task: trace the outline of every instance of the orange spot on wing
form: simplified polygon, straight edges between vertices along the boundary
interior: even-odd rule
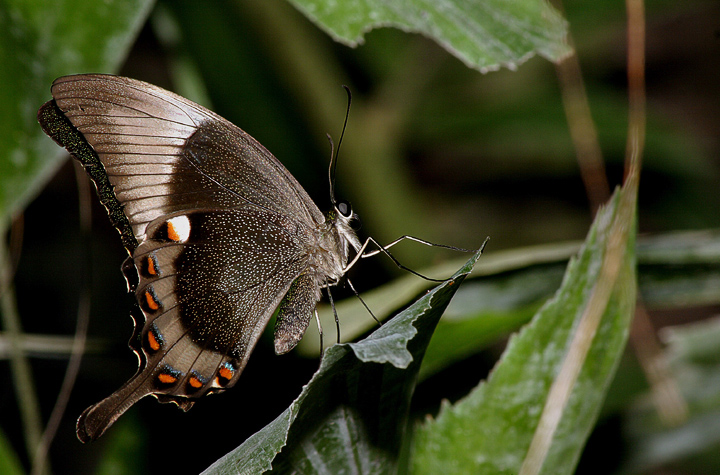
[[[155,262],[152,256],[148,256],[147,259],[147,270],[148,274],[153,275],[157,275],[157,270],[155,266]]]
[[[178,243],[181,239],[172,221],[168,221],[167,224],[167,234],[169,239]]]
[[[158,379],[161,383],[166,384],[171,384],[176,382],[177,381],[177,377],[173,376],[175,375],[164,373],[162,373],[158,375]]]
[[[149,331],[147,335],[148,344],[153,351],[157,351],[159,350],[161,346],[157,339],[155,334],[151,331]]]
[[[190,386],[196,389],[200,389],[203,385],[202,381],[198,378],[194,376],[193,376],[189,378],[189,382]]]
[[[234,372],[231,367],[230,369],[228,366],[224,366],[218,371],[219,376],[225,379],[230,380],[233,376]]]
[[[158,302],[149,290],[145,292],[145,297],[148,307],[152,310],[158,310],[159,306]]]

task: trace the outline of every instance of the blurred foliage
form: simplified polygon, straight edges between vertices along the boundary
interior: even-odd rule
[[[198,472],[237,446],[288,407],[317,368],[317,361],[292,354],[278,359],[262,341],[237,387],[226,395],[204,401],[187,414],[149,400],[126,414],[108,435],[89,448],[74,440],[74,419],[85,407],[119,387],[135,370],[124,340],[132,332],[123,281],[118,269],[123,252],[101,208],[94,203],[95,228],[91,245],[84,246],[77,226],[77,194],[72,169],[35,123],[35,110],[48,98],[50,82],[59,75],[83,72],[115,72],[158,84],[206,105],[252,134],[287,166],[322,209],[327,209],[328,132],[338,141],[346,103],[342,83],[353,91],[353,103],[338,166],[338,195],[351,201],[362,219],[361,234],[385,243],[405,233],[466,248],[477,248],[488,234],[492,238],[477,268],[457,294],[431,344],[410,414],[417,421],[438,412],[441,399],[460,400],[488,373],[510,333],[519,329],[559,286],[567,259],[579,246],[556,243],[583,239],[592,221],[564,115],[554,65],[539,56],[483,76],[423,34],[382,27],[366,33],[363,44],[353,50],[336,43],[290,4],[280,0],[143,2],[30,2],[7,0],[0,3],[0,74],[3,135],[0,139],[0,205],[5,219],[24,213],[24,243],[14,281],[23,330],[29,334],[72,335],[83,261],[91,260],[93,305],[90,335],[102,351],[87,358],[49,457],[54,472],[63,473],[169,471]],[[720,305],[720,238],[711,230],[720,226],[720,152],[718,92],[717,2],[694,0],[680,3],[665,0],[647,3],[648,134],[639,202],[638,275],[640,292],[667,345],[659,357],[688,402],[688,421],[673,427],[658,419],[650,390],[631,351],[621,362],[598,422],[581,457],[577,473],[626,473],[703,474],[720,470],[719,348],[713,316]],[[627,134],[627,108],[624,3],[575,0],[562,5],[578,54],[611,185],[621,182]],[[388,316],[423,294],[428,286],[381,257],[361,262],[350,276],[375,312]],[[35,350],[31,361],[43,417],[51,411],[65,368],[66,353]],[[460,267],[452,253],[405,242],[393,253],[407,266],[444,279]],[[3,413],[0,453],[13,453],[28,468],[17,399],[8,383],[0,394]],[[340,305],[341,329],[345,332],[347,307]],[[326,325],[326,341],[333,339],[333,323]],[[373,321],[359,313],[365,330]],[[1,373],[10,381],[11,371],[3,364]]]
[[[61,157],[60,153],[38,132],[36,118],[37,104],[46,101],[48,86],[56,77],[80,70],[115,71],[123,60],[134,38],[148,15],[153,2],[145,0],[94,2],[78,2],[74,0],[61,0],[50,2],[25,2],[21,0],[7,0],[0,4],[0,77],[0,102],[5,112],[0,118],[0,126],[4,132],[0,147],[0,219],[6,220],[20,211],[57,169],[59,160],[48,160],[47,156]]]

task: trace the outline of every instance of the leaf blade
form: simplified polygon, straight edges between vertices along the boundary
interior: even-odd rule
[[[403,0],[392,2],[377,0],[366,0],[358,2],[336,2],[312,0],[291,0],[295,6],[336,40],[354,47],[361,43],[365,34],[374,28],[392,26],[407,32],[416,32],[431,38],[470,67],[486,72],[503,66],[513,69],[536,53],[550,60],[557,61],[569,53],[570,49],[565,42],[566,26],[560,15],[546,2],[534,0],[444,0],[436,2],[417,0]]]
[[[599,214],[579,256],[570,262],[561,289],[536,315],[531,323],[511,339],[503,356],[486,383],[481,384],[467,397],[453,406],[445,405],[437,418],[418,429],[414,449],[413,467],[416,473],[441,473],[445,471],[458,471],[470,473],[518,473],[525,459],[541,418],[548,394],[565,359],[583,313],[598,279],[602,261],[615,217],[619,210],[619,193],[611,204]],[[611,298],[578,379],[567,402],[559,408],[561,418],[556,430],[550,433],[551,443],[540,459],[541,467],[535,466],[537,473],[572,473],[585,440],[593,425],[627,339],[635,295],[633,239],[627,245],[620,281],[624,286]]]

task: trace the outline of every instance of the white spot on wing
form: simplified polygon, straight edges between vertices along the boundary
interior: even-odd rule
[[[178,242],[186,242],[189,237],[191,226],[188,217],[183,215],[171,218],[167,222],[168,237],[172,240]]]

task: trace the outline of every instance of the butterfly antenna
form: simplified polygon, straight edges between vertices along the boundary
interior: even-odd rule
[[[348,86],[343,85],[348,97],[346,113],[340,137],[338,143],[337,148],[335,148],[331,137],[328,133],[328,139],[331,145],[331,157],[329,171],[330,195],[332,204],[335,205],[336,201],[334,191],[335,177],[336,173],[337,159],[344,136],[348,121],[352,98],[351,92]]]
[[[335,169],[336,157],[335,152],[334,143],[329,133],[327,136],[331,149],[331,153],[329,171],[329,183],[331,204],[335,207],[336,202],[334,190],[335,174]]]

